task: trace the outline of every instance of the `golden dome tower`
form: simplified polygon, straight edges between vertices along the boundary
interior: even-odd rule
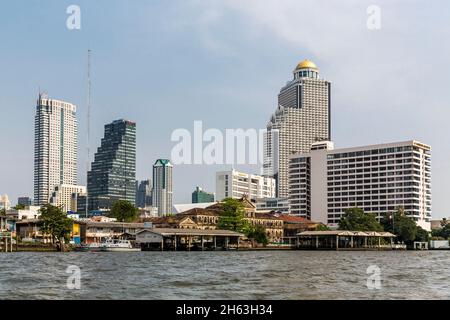
[[[303,78],[307,77],[308,78],[319,78],[319,70],[314,62],[311,61],[307,59],[305,59],[299,63],[293,73],[294,73],[294,79]]]

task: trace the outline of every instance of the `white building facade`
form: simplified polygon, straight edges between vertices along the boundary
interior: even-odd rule
[[[50,202],[51,204],[62,208],[65,213],[70,211],[77,212],[77,204],[75,200],[74,194],[80,195],[82,194],[86,194],[86,186],[68,185],[57,185],[51,195]]]
[[[288,82],[281,90],[278,97],[278,107],[267,125],[267,131],[264,137],[263,157],[263,174],[275,178],[277,182],[277,197],[285,198],[289,196],[289,156],[294,153],[309,152],[312,143],[324,140],[331,140],[331,83],[320,78],[317,66],[309,60],[301,61],[293,72],[294,79]]]
[[[37,104],[35,119],[35,138],[34,179],[34,201],[35,205],[42,205],[48,203],[51,195],[57,185],[77,185],[77,130],[76,105],[62,101],[49,99],[40,94]]]
[[[276,191],[276,183],[274,178],[240,172],[234,169],[229,171],[216,172],[216,200],[220,201],[226,198],[239,199],[247,195],[250,200],[255,201],[259,198],[274,198]]]
[[[379,219],[403,206],[407,215],[415,221],[418,225],[426,230],[430,230],[431,212],[431,147],[417,141],[409,141],[340,149],[334,149],[333,144],[327,141],[313,144],[310,152],[290,156],[289,178],[290,188],[290,201],[291,213],[300,216],[335,227],[337,226],[346,209],[354,207],[362,208],[366,212],[375,213]]]

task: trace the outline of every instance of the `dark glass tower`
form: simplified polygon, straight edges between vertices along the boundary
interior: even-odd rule
[[[134,205],[136,193],[135,179],[136,173],[136,123],[124,120],[117,120],[109,124],[105,125],[105,134],[95,155],[94,161],[88,174],[88,185],[87,183],[89,210],[110,209],[115,201],[120,200],[124,200],[128,201]]]

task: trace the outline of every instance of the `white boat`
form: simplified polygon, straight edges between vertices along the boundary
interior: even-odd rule
[[[101,246],[101,251],[112,252],[136,252],[141,251],[141,248],[135,248],[129,240],[124,240],[110,239],[103,242],[101,243],[100,248]]]

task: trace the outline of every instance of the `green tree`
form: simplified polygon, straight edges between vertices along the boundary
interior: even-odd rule
[[[341,219],[339,223],[339,230],[364,231],[382,231],[383,228],[376,218],[376,215],[371,213],[366,213],[360,208],[350,208],[345,211],[345,215]]]
[[[429,232],[422,228],[418,226],[416,228],[416,236],[415,241],[424,242],[428,242],[429,238]]]
[[[406,216],[403,208],[399,207],[396,212],[384,218],[383,221],[384,230],[393,234],[397,235],[397,240],[405,242],[410,242],[415,241],[418,230],[416,223],[410,218]]]
[[[326,225],[321,223],[317,225],[315,229],[315,231],[328,231],[331,229]]]
[[[448,223],[441,228],[442,229],[437,229],[432,231],[432,235],[433,237],[437,237],[445,239],[450,239],[450,223]]]
[[[269,243],[267,235],[266,230],[263,226],[259,225],[255,226],[252,226],[248,227],[245,233],[246,233],[247,238],[252,239],[259,243],[264,245],[265,246]]]
[[[24,210],[25,209],[25,205],[21,204],[17,204],[14,208],[16,210]]]
[[[3,208],[4,209],[0,209],[0,215],[6,215],[6,210]]]
[[[441,220],[440,225],[443,227],[445,227],[448,223],[447,217],[446,219],[445,217]]]
[[[52,244],[56,246],[58,251],[65,251],[65,243],[69,242],[73,224],[72,220],[65,214],[61,208],[47,204],[42,206],[40,210],[40,221],[39,226],[41,231],[45,234],[50,236],[52,240]]]
[[[138,209],[132,204],[128,201],[122,200],[118,200],[114,202],[113,206],[109,215],[109,217],[115,218],[120,222],[133,222],[137,220],[138,216]]]
[[[224,230],[229,230],[237,232],[244,232],[249,229],[248,223],[245,219],[245,209],[242,203],[236,199],[226,198],[221,204],[221,213],[219,217],[218,224],[218,228]]]

